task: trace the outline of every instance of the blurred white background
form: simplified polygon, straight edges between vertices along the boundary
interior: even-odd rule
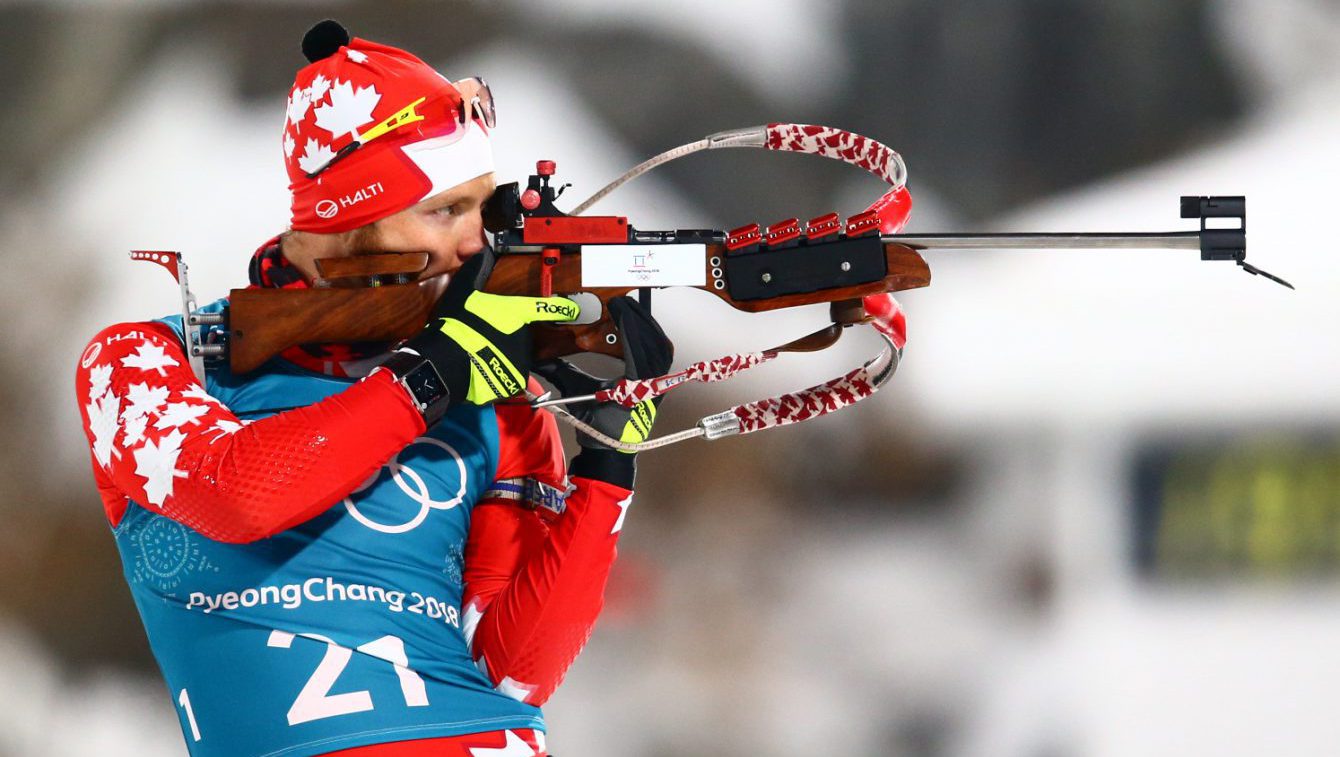
[[[1185,252],[928,252],[935,285],[903,294],[911,340],[894,384],[859,408],[795,429],[647,454],[604,620],[547,712],[555,755],[1322,755],[1336,752],[1340,690],[1340,287],[1331,201],[1340,166],[1340,4],[1331,0],[894,0],[682,2],[137,2],[0,3],[0,55],[8,74],[0,107],[0,241],[11,268],[4,280],[0,404],[12,429],[0,460],[0,702],[0,755],[184,755],[176,713],[148,653],[94,489],[71,387],[76,357],[89,336],[108,323],[157,317],[179,307],[167,276],[126,260],[129,248],[184,250],[202,303],[244,284],[250,251],[286,225],[288,200],[279,142],[284,97],[302,60],[297,43],[311,22],[333,15],[359,36],[406,46],[453,78],[482,73],[499,99],[498,180],[523,179],[537,158],[555,159],[573,203],[647,156],[718,130],[773,121],[826,123],[870,134],[905,154],[917,204],[909,231],[1181,231],[1180,194],[1246,194],[1250,261],[1297,284],[1296,292]],[[719,153],[689,159],[633,184],[596,209],[625,214],[641,228],[716,227],[859,210],[879,189],[861,173],[804,157]],[[656,312],[679,345],[678,363],[766,345],[821,323],[823,309],[750,316],[707,305],[697,292],[662,292]],[[730,388],[687,390],[667,403],[662,424],[672,430],[728,403],[839,374],[873,346],[850,336],[835,358],[789,358]]]

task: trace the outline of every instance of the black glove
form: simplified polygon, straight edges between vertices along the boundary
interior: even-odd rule
[[[623,346],[624,376],[631,379],[655,378],[668,372],[673,358],[673,345],[650,313],[636,300],[629,297],[619,297],[609,300],[608,307]],[[641,442],[649,438],[659,401],[658,397],[628,409],[614,402],[588,402],[567,406],[570,413],[606,435],[627,442]],[[635,472],[634,453],[614,449],[579,431],[577,439],[583,450],[570,465],[570,474],[606,481],[631,489]],[[535,366],[535,372],[548,380],[564,396],[579,396],[593,393],[617,383],[615,379],[601,379],[590,375],[562,359]]]

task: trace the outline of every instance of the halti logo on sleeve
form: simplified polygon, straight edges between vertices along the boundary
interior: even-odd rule
[[[81,368],[87,369],[96,361],[100,354],[102,349],[102,342],[92,342],[86,349],[81,358],[80,362]]]

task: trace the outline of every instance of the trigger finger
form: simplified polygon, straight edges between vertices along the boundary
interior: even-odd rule
[[[576,320],[581,312],[580,306],[574,301],[564,297],[534,298],[534,313],[531,322],[570,322]]]

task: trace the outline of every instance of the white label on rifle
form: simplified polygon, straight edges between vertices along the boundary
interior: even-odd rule
[[[702,286],[706,284],[706,244],[669,244],[635,245],[583,245],[581,257],[582,269],[582,287],[621,287]]]

